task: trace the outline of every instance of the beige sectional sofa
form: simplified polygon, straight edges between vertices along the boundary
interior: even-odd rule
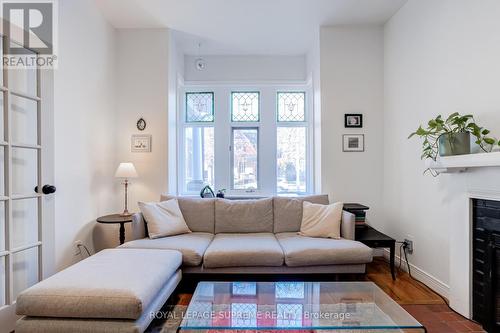
[[[295,198],[278,197],[252,200],[207,199],[184,197],[178,197],[179,207],[192,233],[155,239],[147,238],[147,229],[141,213],[135,214],[133,226],[138,234],[144,237],[124,243],[121,248],[169,249],[181,251],[183,258],[182,269],[184,273],[226,273],[230,274],[245,273],[265,274],[312,273],[365,273],[365,264],[372,261],[372,250],[363,244],[354,240],[355,221],[352,214],[344,211],[341,226],[341,240],[298,236],[302,217],[302,204],[303,200],[324,205],[329,203],[327,194]],[[163,194],[162,201],[174,198]]]
[[[146,225],[141,214],[134,215],[133,228],[142,236],[117,248],[104,250],[60,272],[22,292],[17,299],[16,313],[23,316],[16,324],[16,332],[67,333],[101,332],[106,333],[124,332],[137,333],[143,332],[153,319],[155,311],[159,310],[180,282],[183,273],[273,274],[310,273],[364,273],[366,264],[372,260],[372,250],[359,242],[354,241],[354,215],[344,212],[341,225],[341,239],[310,238],[298,235],[302,217],[302,201],[306,200],[315,203],[328,204],[328,196],[311,196],[302,198],[276,198],[236,201],[216,199],[178,198],[179,206],[191,233],[155,239],[147,238]],[[162,196],[162,200],[172,199],[167,196]]]

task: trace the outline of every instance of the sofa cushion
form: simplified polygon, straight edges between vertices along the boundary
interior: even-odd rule
[[[157,202],[152,202],[148,203],[144,202],[138,202],[139,207],[147,224],[148,232],[149,236],[151,239],[188,233],[191,232],[186,223],[180,210],[177,199],[167,200],[169,201]]]
[[[133,249],[106,249],[61,271],[22,292],[17,298],[16,311],[18,315],[49,317],[138,319],[143,311],[153,302],[157,294],[168,280],[175,274],[181,264],[182,257],[179,251],[165,250]]]
[[[311,196],[307,196],[294,198],[280,197],[274,197],[273,201],[274,211],[274,233],[291,232],[298,232],[300,229],[302,218],[302,204],[304,200],[311,203],[328,205],[329,203],[328,195],[313,195]]]
[[[190,230],[194,232],[203,232],[214,233],[215,217],[215,199],[207,198],[205,199],[193,197],[178,197],[164,194],[160,196],[160,201],[166,201],[175,198],[177,198],[181,212]]]
[[[235,200],[217,199],[215,203],[215,233],[259,233],[264,232],[273,233],[273,198],[266,199],[250,200]]]
[[[372,261],[372,249],[361,243],[356,241],[341,239],[315,238],[302,236],[295,233],[281,233],[275,235],[279,243],[283,249],[285,256],[285,262],[287,266],[310,266],[323,265],[346,264],[364,264]]]
[[[209,246],[205,253],[203,263],[204,267],[208,268],[225,267],[258,266],[279,266],[283,265],[284,254],[273,233],[246,233],[244,234],[216,234],[212,242]]]
[[[201,264],[205,250],[206,250],[215,235],[208,233],[192,232],[194,233],[185,234],[154,239],[147,239],[149,238],[140,239],[128,242],[120,246],[120,248],[133,248],[156,249],[163,249],[176,250],[182,252],[182,257],[183,265],[190,266],[197,266]]]
[[[303,204],[303,215],[299,234],[303,236],[327,238],[340,239],[341,233],[341,225],[343,209],[343,203],[339,202],[329,205],[314,204],[304,201]]]

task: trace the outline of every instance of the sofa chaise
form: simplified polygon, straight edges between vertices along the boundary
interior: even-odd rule
[[[136,333],[143,332],[149,326],[155,314],[164,304],[180,282],[182,274],[179,268],[182,260],[180,252],[171,250],[125,249],[106,249],[63,270],[27,289],[16,298],[16,314],[24,316],[16,322],[15,333],[82,333],[86,332],[101,333]]]

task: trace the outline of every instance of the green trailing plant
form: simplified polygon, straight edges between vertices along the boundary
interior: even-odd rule
[[[423,139],[421,159],[431,159],[435,161],[438,155],[438,143],[441,136],[448,135],[452,138],[454,134],[467,132],[476,138],[475,143],[480,146],[483,151],[490,152],[495,145],[500,145],[500,143],[496,138],[489,136],[490,132],[488,129],[481,127],[477,125],[472,115],[461,115],[457,112],[450,114],[445,120],[440,114],[435,118],[428,121],[427,128],[424,129],[421,124],[417,130],[409,135],[408,140],[414,136],[418,136]]]

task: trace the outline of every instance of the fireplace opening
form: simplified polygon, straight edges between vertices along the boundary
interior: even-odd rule
[[[473,199],[472,230],[473,237],[472,241],[473,273],[473,285],[472,289],[473,295],[472,299],[473,319],[480,323],[489,332],[500,332],[500,221],[500,201],[496,201],[479,199]]]

